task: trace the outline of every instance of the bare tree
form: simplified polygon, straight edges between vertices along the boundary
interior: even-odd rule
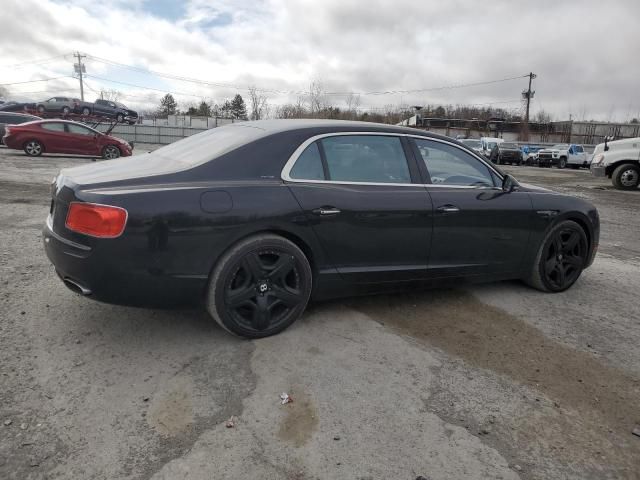
[[[121,92],[118,91],[114,89],[101,89],[100,91],[100,95],[101,99],[102,99],[115,102],[119,100],[121,96]]]
[[[360,95],[358,94],[350,93],[345,100],[347,107],[347,113],[350,119],[354,120],[358,118],[358,111],[360,104]]]
[[[318,115],[321,110],[326,107],[325,94],[321,82],[317,80],[315,80],[310,84],[308,98],[309,108],[309,112],[312,117]]]
[[[536,122],[539,123],[550,123],[552,119],[550,114],[544,110],[539,110],[541,111],[538,111],[535,117],[534,116]]]
[[[251,112],[250,119],[253,120],[259,120],[263,118],[268,115],[268,111],[267,96],[259,94],[255,86],[249,88]]]

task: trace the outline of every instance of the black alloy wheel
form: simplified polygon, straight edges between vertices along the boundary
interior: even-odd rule
[[[534,287],[544,291],[559,292],[566,290],[574,284],[584,269],[588,253],[588,243],[586,235],[582,227],[575,222],[568,220],[560,223],[549,232],[539,251],[531,277],[527,282]]]
[[[309,300],[311,289],[311,269],[303,252],[294,243],[275,235],[266,234],[252,237],[234,246],[222,258],[212,274],[209,287],[207,302],[208,311],[221,326],[234,334],[249,338],[260,338],[275,334],[285,329],[301,316]]]

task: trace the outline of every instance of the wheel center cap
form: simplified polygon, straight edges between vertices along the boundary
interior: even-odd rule
[[[259,285],[259,290],[261,293],[265,293],[268,289],[268,284],[265,282],[264,282]]]
[[[563,257],[562,253],[561,255],[560,253],[557,257],[558,261],[562,261]]]

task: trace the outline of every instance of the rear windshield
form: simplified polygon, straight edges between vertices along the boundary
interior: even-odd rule
[[[180,164],[185,167],[191,167],[199,165],[224,154],[261,137],[264,133],[263,129],[246,125],[237,124],[214,128],[178,141],[154,151],[153,156],[158,157],[172,164]]]

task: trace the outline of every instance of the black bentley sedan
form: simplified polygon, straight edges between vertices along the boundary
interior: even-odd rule
[[[593,261],[600,236],[597,209],[583,200],[522,184],[456,141],[420,130],[370,123],[312,120],[269,120],[234,124],[200,133],[148,154],[62,170],[53,183],[51,207],[44,231],[44,247],[60,278],[71,289],[90,298],[121,304],[152,305],[202,301],[213,318],[225,329],[240,336],[255,338],[279,333],[301,316],[309,300],[461,282],[519,279],[542,291],[557,292],[568,289]]]

